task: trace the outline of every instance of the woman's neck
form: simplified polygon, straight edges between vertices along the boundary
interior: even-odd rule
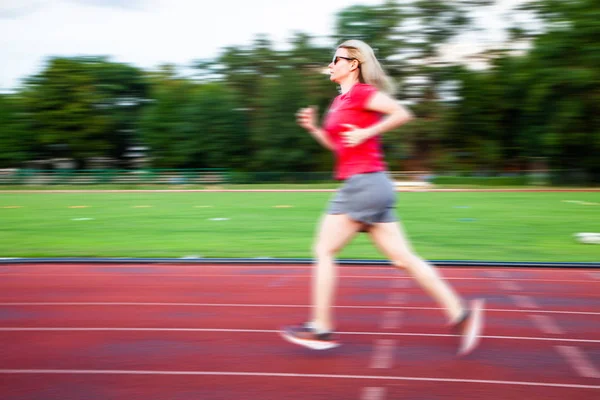
[[[341,92],[341,94],[344,94],[348,92],[355,84],[359,82],[359,80],[358,79],[350,78],[342,82],[340,82]]]

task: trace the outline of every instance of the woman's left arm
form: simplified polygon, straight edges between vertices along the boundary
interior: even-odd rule
[[[344,124],[349,130],[342,133],[345,139],[345,144],[351,146],[355,146],[374,136],[379,135],[394,129],[408,122],[413,118],[413,114],[406,108],[399,104],[397,100],[381,92],[377,92],[367,101],[366,108],[369,110],[381,113],[385,116],[377,123],[367,128],[359,128],[353,125]]]

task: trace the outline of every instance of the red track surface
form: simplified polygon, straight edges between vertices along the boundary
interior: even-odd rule
[[[44,399],[127,400],[293,399],[362,400],[403,399],[600,399],[600,273],[590,270],[471,268],[442,269],[443,275],[467,298],[481,296],[487,298],[487,326],[481,347],[467,358],[456,358],[457,338],[446,330],[442,311],[409,277],[388,267],[341,267],[336,316],[343,347],[330,351],[311,351],[285,342],[276,334],[279,326],[304,321],[308,315],[310,267],[267,265],[35,265],[0,265],[0,397],[4,400]]]

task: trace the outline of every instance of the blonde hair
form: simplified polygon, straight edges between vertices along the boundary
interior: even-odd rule
[[[349,57],[357,59],[360,63],[359,76],[359,81],[362,83],[366,83],[371,85],[382,91],[391,95],[395,93],[396,88],[393,81],[385,72],[376,57],[372,48],[364,42],[359,40],[347,40],[340,44],[337,48],[343,48],[347,50]]]

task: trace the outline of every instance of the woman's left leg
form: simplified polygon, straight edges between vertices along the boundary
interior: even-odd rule
[[[462,300],[458,295],[442,278],[434,267],[415,254],[404,234],[398,222],[388,222],[384,223],[376,223],[372,225],[369,231],[369,235],[375,244],[388,258],[397,268],[403,268],[409,272],[426,292],[432,296],[444,309],[450,323],[454,323],[460,319],[465,310]]]
[[[442,278],[434,267],[416,255],[412,250],[402,231],[399,223],[395,222],[375,223],[370,230],[370,235],[372,239],[379,248],[393,263],[397,267],[406,269],[417,281],[444,309],[451,325],[461,336],[458,355],[466,355],[476,348],[480,340],[483,329],[484,299],[473,300],[467,308],[459,296]]]

